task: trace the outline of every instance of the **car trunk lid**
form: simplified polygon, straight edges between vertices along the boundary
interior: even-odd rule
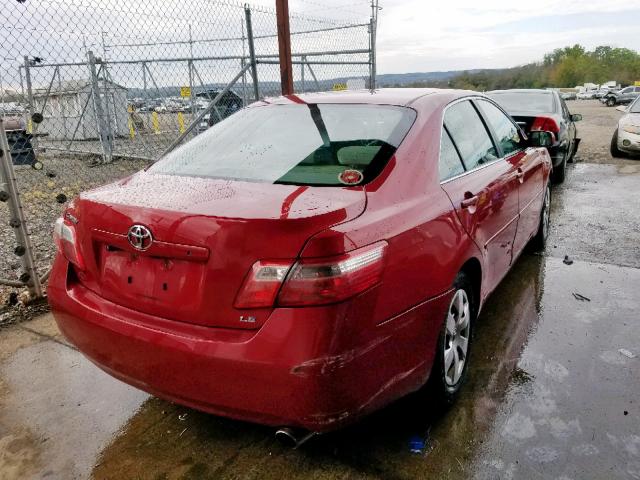
[[[246,275],[257,260],[295,259],[308,239],[317,232],[359,216],[365,209],[366,198],[363,187],[343,188],[295,186],[164,175],[142,172],[128,179],[82,194],[75,206],[79,220],[77,227],[81,252],[85,258],[86,270],[78,273],[79,280],[88,288],[112,302],[162,318],[207,326],[242,328],[259,328],[272,309],[237,310],[232,305]],[[143,251],[135,249],[127,235],[134,224],[149,230],[153,240]]]

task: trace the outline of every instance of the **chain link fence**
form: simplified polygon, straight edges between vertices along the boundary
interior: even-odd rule
[[[257,99],[281,94],[276,10],[228,2],[207,0],[190,4],[177,0],[118,2],[107,0],[43,0],[36,2],[8,1],[0,12],[0,114],[6,135],[8,154],[0,157],[1,168],[0,189],[0,305],[17,303],[19,292],[29,286],[30,296],[40,297],[55,250],[51,237],[52,225],[66,203],[81,191],[128,176],[156,160],[178,144],[193,137]],[[362,17],[344,21],[291,14],[290,19],[294,88],[297,93],[346,88],[371,88],[375,74],[375,21],[364,8]]]

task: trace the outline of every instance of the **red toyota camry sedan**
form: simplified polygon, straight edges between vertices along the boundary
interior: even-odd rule
[[[483,304],[529,243],[543,247],[548,233],[550,157],[543,146],[550,137],[541,132],[528,139],[508,115],[490,99],[474,92],[446,90],[393,89],[286,96],[258,102],[217,124],[149,168],[123,180],[79,195],[56,223],[54,235],[58,250],[47,293],[58,324],[65,336],[95,364],[118,379],[163,398],[217,415],[320,433],[345,425],[429,383],[431,394],[451,403],[463,384],[469,364],[474,323]]]

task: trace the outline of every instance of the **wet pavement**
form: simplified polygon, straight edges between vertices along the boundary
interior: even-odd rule
[[[0,478],[193,479],[358,479],[467,478],[490,479],[640,479],[640,319],[638,313],[640,278],[640,164],[600,165],[580,163],[571,168],[566,186],[554,189],[550,246],[544,256],[528,254],[522,257],[485,306],[477,325],[469,380],[458,403],[445,412],[438,411],[424,394],[412,395],[342,431],[318,437],[294,452],[281,446],[273,439],[273,429],[207,415],[154,398],[118,382],[100,371],[63,340],[49,315],[0,330]],[[571,266],[562,262],[564,254],[575,259]],[[412,440],[420,452],[409,451]]]

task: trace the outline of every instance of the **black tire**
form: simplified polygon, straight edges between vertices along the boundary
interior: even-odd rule
[[[625,158],[627,157],[626,153],[618,149],[618,129],[616,129],[612,137],[611,143],[610,146],[610,150],[612,157],[617,158]]]
[[[616,105],[616,101],[615,98],[611,97],[610,97],[606,99],[606,104],[608,107],[612,107]]]
[[[565,180],[566,176],[567,156],[568,155],[564,155],[562,162],[558,166],[553,168],[551,175],[551,179],[552,183],[557,184],[562,184]]]
[[[574,143],[571,154],[568,160],[569,163],[574,163],[575,161],[575,157],[577,153],[579,147],[580,139],[576,138],[575,140],[574,138]]]
[[[428,390],[438,404],[443,407],[447,407],[454,403],[466,379],[472,346],[473,329],[477,313],[477,305],[472,284],[468,276],[463,272],[459,272],[453,283],[454,293],[443,323],[438,339],[435,358],[430,377]],[[457,309],[454,304],[460,292],[464,292],[467,300],[468,315],[467,349],[465,353],[461,373],[456,381],[452,381],[454,374],[451,367],[455,370],[454,364],[450,365],[449,372],[445,368],[445,351],[457,350],[457,358],[461,358],[461,349],[453,343],[447,327],[450,313]],[[460,326],[460,336],[464,331]],[[456,333],[458,329],[457,324]]]
[[[532,251],[543,251],[546,247],[549,233],[550,217],[551,192],[549,185],[547,185],[543,199],[543,204],[540,213],[539,224],[537,234],[530,240],[530,247]]]

